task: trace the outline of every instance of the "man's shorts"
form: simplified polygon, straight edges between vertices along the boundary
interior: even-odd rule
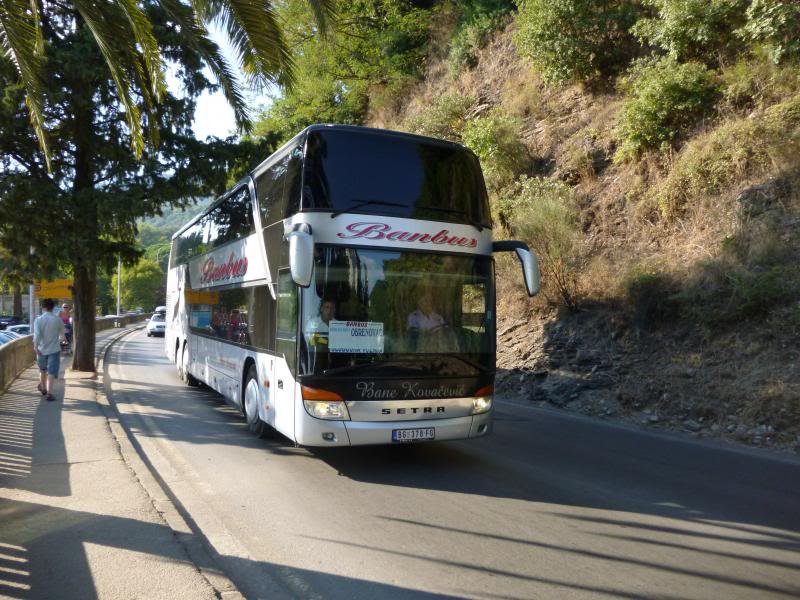
[[[38,355],[37,360],[40,371],[44,372],[45,371],[50,375],[54,377],[58,376],[60,365],[60,352],[47,355]]]

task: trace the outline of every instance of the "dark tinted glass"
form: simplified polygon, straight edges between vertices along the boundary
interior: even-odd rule
[[[488,199],[478,161],[470,152],[456,146],[424,142],[404,137],[355,131],[312,131],[307,138],[303,190],[303,209],[325,209],[444,221],[490,225]]]
[[[256,188],[260,209],[262,226],[267,226],[283,218],[283,201],[286,176],[290,157],[286,156],[264,172],[256,180]]]
[[[190,326],[197,332],[234,343],[269,350],[274,350],[274,325],[275,303],[266,285],[220,291],[206,291],[194,292],[192,296],[193,302],[189,307],[190,317]]]
[[[248,235],[254,231],[251,202],[248,188],[241,188],[213,210],[208,216],[208,235],[207,242],[211,249]]]

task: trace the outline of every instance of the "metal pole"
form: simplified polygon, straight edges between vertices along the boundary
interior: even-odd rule
[[[118,279],[117,284],[117,309],[116,314],[119,316],[121,313],[121,277],[122,273],[121,268],[122,270],[121,255],[118,261],[118,270],[117,275]]]
[[[35,305],[34,300],[35,286],[33,282],[29,286],[29,322],[31,329],[31,333],[33,332],[34,308]],[[30,245],[30,255],[33,256],[34,254],[34,247]]]

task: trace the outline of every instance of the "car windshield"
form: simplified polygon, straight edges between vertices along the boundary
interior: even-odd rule
[[[156,322],[161,322],[165,321],[165,317],[162,315],[158,313],[156,313],[151,317],[151,321]]]
[[[472,376],[493,369],[494,325],[493,263],[490,258],[394,251],[325,247],[317,247],[315,255],[314,281],[302,294],[301,374],[355,376],[368,365],[372,374],[435,376]]]

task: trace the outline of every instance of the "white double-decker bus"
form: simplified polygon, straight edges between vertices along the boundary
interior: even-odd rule
[[[350,126],[314,125],[301,132],[173,236],[167,290],[166,352],[188,385],[204,382],[241,410],[251,430],[261,436],[275,429],[298,444],[312,446],[382,444],[477,437],[491,431],[495,356],[494,252],[513,251],[520,258],[529,295],[535,294],[539,285],[538,265],[525,244],[512,241],[493,242],[488,201],[478,159],[464,146],[420,136]]]

